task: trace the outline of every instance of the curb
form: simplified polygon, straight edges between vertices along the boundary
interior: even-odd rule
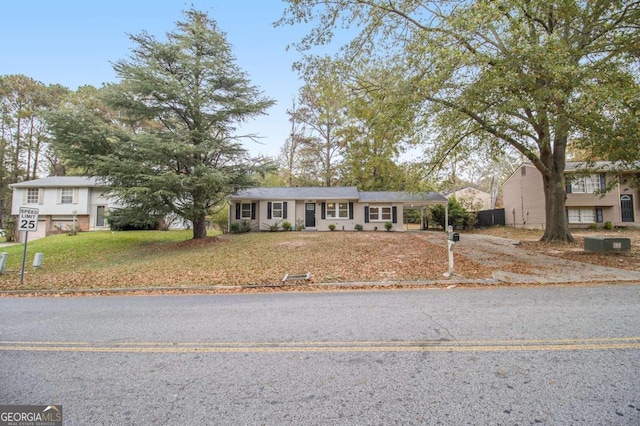
[[[563,281],[541,280],[515,281],[504,281],[497,279],[454,280],[404,281],[319,283],[290,285],[274,284],[222,285],[172,287],[164,286],[158,287],[77,289],[41,290],[37,289],[25,290],[8,290],[0,291],[0,297],[41,296],[89,296],[169,294],[179,293],[184,294],[219,293],[229,294],[236,290],[258,290],[277,289],[283,292],[317,289],[341,289],[346,290],[391,288],[395,289],[406,288],[439,288],[450,289],[458,287],[535,286],[557,285],[561,286],[576,285],[591,285],[640,284],[640,280],[622,280],[618,279],[590,281]]]

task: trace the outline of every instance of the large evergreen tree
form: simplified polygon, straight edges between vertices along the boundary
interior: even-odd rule
[[[206,237],[206,214],[229,194],[254,184],[254,178],[267,166],[258,159],[251,159],[236,134],[238,124],[263,112],[274,103],[253,86],[235,62],[225,35],[205,13],[191,9],[184,13],[184,21],[177,22],[177,29],[167,35],[164,42],[145,32],[130,37],[136,46],[130,57],[116,62],[114,68],[121,81],[102,90],[105,103],[119,113],[116,117],[77,109],[52,115],[50,120],[60,150],[77,165],[83,164],[92,175],[107,177],[115,195],[131,206],[138,206],[154,213],[165,211],[172,212],[193,223],[193,238]]]

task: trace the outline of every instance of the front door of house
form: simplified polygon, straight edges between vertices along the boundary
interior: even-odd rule
[[[625,194],[620,196],[622,222],[634,222],[634,213],[633,196],[629,194]]]
[[[106,210],[105,206],[97,206],[96,213],[96,227],[104,227],[105,225],[105,214]]]
[[[316,224],[316,204],[314,203],[305,203],[305,228],[315,228]]]

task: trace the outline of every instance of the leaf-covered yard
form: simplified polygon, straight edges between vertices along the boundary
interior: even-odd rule
[[[310,272],[314,282],[409,281],[440,279],[448,269],[446,238],[442,232],[442,245],[434,245],[409,233],[373,232],[289,232],[285,233],[253,233],[212,237],[202,240],[189,240],[184,237],[178,240],[164,238],[157,240],[145,241],[144,235],[153,235],[141,233],[138,242],[130,236],[125,244],[119,242],[125,233],[86,233],[73,237],[61,236],[42,239],[55,248],[55,239],[72,247],[64,254],[48,253],[34,242],[30,252],[38,250],[45,252],[44,268],[34,271],[29,265],[24,285],[20,287],[18,273],[6,273],[0,276],[0,285],[3,290],[85,289],[160,286],[194,286],[248,284],[279,284],[286,273],[295,274]],[[491,276],[492,270],[466,258],[456,258],[456,273],[466,278],[483,278]],[[14,246],[12,257],[19,257],[17,250],[21,246]],[[80,246],[80,253],[72,251],[73,246]]]

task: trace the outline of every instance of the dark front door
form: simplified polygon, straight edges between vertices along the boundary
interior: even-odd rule
[[[305,227],[308,228],[314,228],[316,225],[316,207],[315,203],[306,203],[305,206]]]
[[[634,222],[634,213],[633,196],[625,194],[620,196],[622,222]]]

